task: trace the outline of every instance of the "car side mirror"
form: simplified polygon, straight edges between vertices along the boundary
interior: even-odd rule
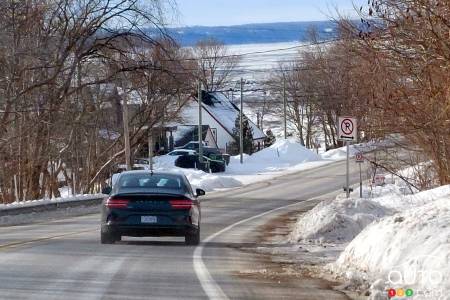
[[[204,196],[205,195],[205,191],[202,189],[196,189],[196,196]]]
[[[102,189],[102,194],[108,194],[108,195],[112,192],[112,188],[109,186],[107,186]]]

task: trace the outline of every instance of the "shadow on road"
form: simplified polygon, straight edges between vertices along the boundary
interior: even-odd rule
[[[289,246],[289,243],[281,244],[260,243],[248,242],[249,243],[243,242],[239,243],[227,242],[209,242],[203,245],[206,248],[221,248],[244,249],[271,248],[274,248],[282,246]],[[123,241],[117,242],[118,245],[124,245],[147,246],[157,246],[164,247],[169,246],[167,247],[181,246],[186,247],[185,241],[171,241],[163,240],[165,241],[157,240],[127,240]]]
[[[150,240],[152,241],[146,240],[134,240],[130,241],[121,241],[116,243],[119,244],[126,245],[145,246],[159,246],[163,247],[168,246],[172,247],[177,246],[186,246],[185,242],[183,241],[166,241]]]

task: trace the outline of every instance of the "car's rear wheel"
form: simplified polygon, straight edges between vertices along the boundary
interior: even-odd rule
[[[101,232],[101,244],[114,244],[116,241],[120,241],[121,240],[121,236],[117,236],[113,234],[110,232]]]
[[[196,230],[195,231],[186,233],[185,238],[185,244],[188,245],[198,245],[200,242],[200,229]]]

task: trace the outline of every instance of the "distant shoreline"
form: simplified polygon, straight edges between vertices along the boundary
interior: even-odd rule
[[[194,45],[200,40],[210,38],[214,38],[222,42],[227,45],[235,45],[258,44],[294,42],[307,42],[309,38],[309,30],[315,27],[320,40],[327,40],[335,38],[336,34],[336,24],[332,21],[313,21],[311,22],[291,22],[251,24],[227,26],[199,26],[172,28],[167,28],[167,33],[182,45],[187,47]]]

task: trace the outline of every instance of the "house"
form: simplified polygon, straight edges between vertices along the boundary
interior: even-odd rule
[[[217,147],[226,153],[230,144],[234,141],[233,132],[235,125],[236,118],[238,118],[240,113],[239,108],[235,105],[221,92],[203,92],[202,101],[202,125],[208,125],[214,137]],[[191,97],[182,110],[182,121],[176,126],[198,125],[199,112],[198,101],[197,97]],[[250,120],[248,120],[253,132],[254,145],[262,147],[266,135]]]
[[[240,112],[239,108],[235,105],[223,94],[219,92],[203,92],[202,103],[202,139],[206,142],[208,146],[219,148],[222,152],[228,152],[229,147],[232,142],[239,142],[234,140],[233,133],[236,119],[239,117]],[[151,129],[151,139],[153,150],[155,154],[162,154],[171,151],[176,147],[182,146],[188,142],[198,140],[198,125],[199,109],[197,97],[191,96],[181,109],[180,116],[176,121],[166,121],[162,124],[155,126]],[[266,136],[251,120],[247,120],[253,131],[253,142],[256,148],[263,147],[264,141]],[[143,136],[140,142],[141,146],[137,156],[146,156],[148,153],[148,148],[150,140],[148,136]],[[129,105],[130,114],[133,114],[133,104]],[[140,129],[147,131],[148,127],[144,126]]]
[[[198,141],[198,125],[177,125],[176,130],[173,134],[174,142],[174,147],[180,147],[192,141]],[[218,148],[215,136],[209,125],[202,125],[202,140],[209,146]]]

